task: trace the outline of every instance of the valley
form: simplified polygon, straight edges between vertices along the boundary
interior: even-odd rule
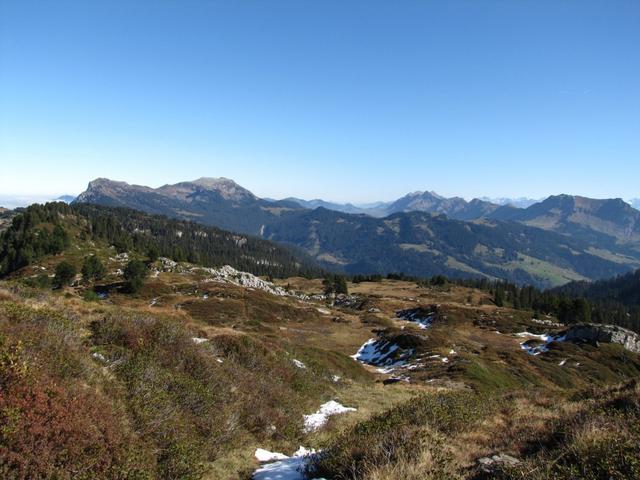
[[[348,274],[384,274],[398,272],[418,276],[443,275],[460,278],[470,277],[508,280],[520,284],[531,284],[541,288],[557,286],[576,280],[594,280],[611,277],[640,267],[640,212],[620,200],[597,200],[567,195],[553,196],[525,208],[494,204],[485,200],[441,197],[433,192],[416,192],[388,204],[378,203],[372,211],[320,201],[306,202],[292,197],[282,201],[261,199],[229,179],[203,178],[153,189],[104,179],[94,180],[74,202],[126,207],[206,224],[263,238],[301,249],[326,269]]]

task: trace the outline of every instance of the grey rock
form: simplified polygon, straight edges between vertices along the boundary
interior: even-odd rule
[[[480,470],[486,473],[494,473],[499,467],[504,466],[514,466],[518,465],[521,461],[513,457],[504,453],[501,453],[490,456],[492,457],[482,457],[477,460]]]
[[[588,324],[578,324],[571,327],[564,332],[565,340],[576,342],[589,342],[597,345],[599,343],[614,343],[622,345],[625,349],[635,353],[640,353],[640,335],[630,330],[614,325]]]

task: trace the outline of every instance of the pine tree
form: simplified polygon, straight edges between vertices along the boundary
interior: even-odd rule
[[[125,286],[128,292],[133,293],[139,292],[142,287],[148,272],[146,265],[141,260],[131,260],[124,269]]]
[[[99,258],[94,255],[85,258],[83,264],[81,271],[84,281],[99,280],[105,276],[106,272],[106,268]]]
[[[54,285],[59,288],[66,286],[68,286],[75,277],[76,273],[76,268],[70,263],[66,261],[62,261],[57,265],[55,270]]]

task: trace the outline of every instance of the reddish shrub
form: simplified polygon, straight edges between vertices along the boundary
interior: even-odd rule
[[[76,479],[125,478],[145,478],[145,468],[148,464],[127,434],[127,429],[118,418],[110,404],[93,392],[61,387],[49,381],[30,380],[10,383],[0,393],[0,477],[16,479],[72,478]]]

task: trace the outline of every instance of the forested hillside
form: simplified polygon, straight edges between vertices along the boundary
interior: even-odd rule
[[[572,282],[555,290],[558,292],[573,296],[582,296],[594,301],[611,301],[620,303],[630,307],[636,306],[640,306],[640,269],[633,272],[610,279],[602,280],[594,282]]]
[[[207,266],[229,264],[238,269],[260,275],[269,275],[280,277],[296,275],[311,276],[320,274],[320,269],[302,254],[291,249],[249,236],[236,234],[186,221],[174,220],[161,216],[151,215],[125,208],[114,208],[84,204],[49,203],[45,205],[32,205],[14,218],[10,227],[0,235],[0,275],[5,275],[30,264],[46,255],[61,253],[74,242],[99,242],[115,246],[119,252],[136,251],[146,255],[169,257],[177,261],[187,261]]]
[[[339,268],[351,274],[401,272],[417,276],[445,275],[452,278],[485,278],[507,280],[521,285],[528,284],[543,288],[564,284],[571,280],[608,278],[628,271],[629,267],[591,253],[589,244],[556,233],[511,222],[496,222],[475,223],[454,220],[421,212],[400,213],[381,219],[360,215],[350,215],[320,208],[315,210],[281,218],[279,222],[266,226],[264,233],[265,238],[301,247],[328,267]]]

